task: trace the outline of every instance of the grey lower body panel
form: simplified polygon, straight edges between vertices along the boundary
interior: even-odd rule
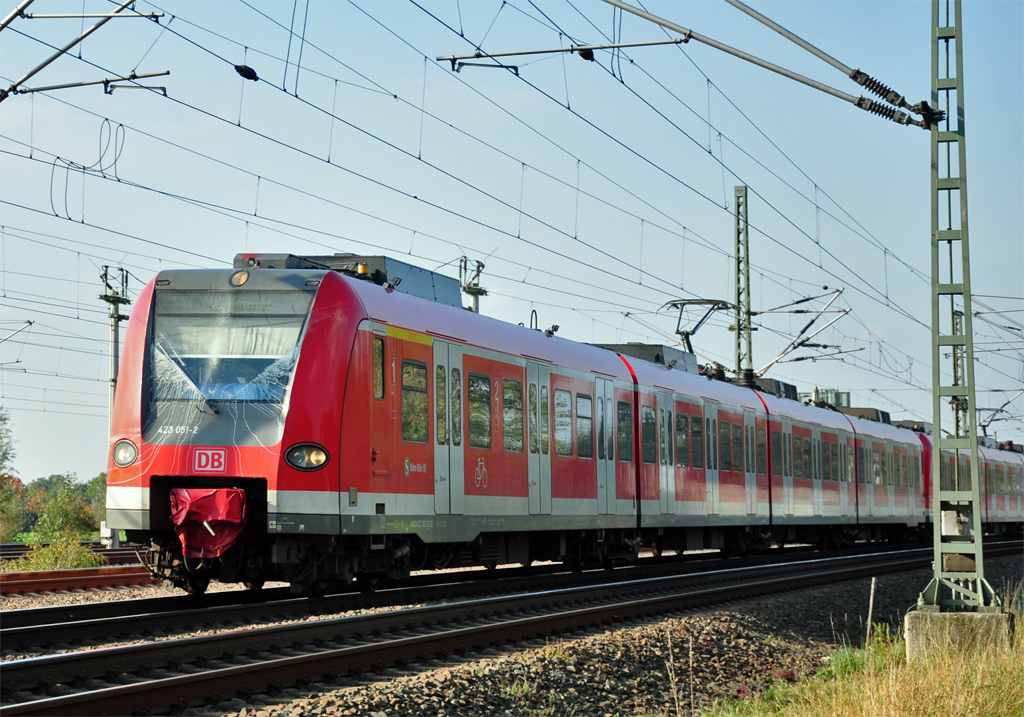
[[[108,527],[120,530],[148,530],[150,527],[150,510],[139,510],[107,509],[105,521]]]
[[[521,515],[437,515],[431,516],[369,515],[318,516],[281,514],[268,515],[268,533],[273,534],[302,534],[357,535],[414,534],[426,543],[469,542],[482,533],[582,530],[621,530],[636,529],[636,517],[631,515]]]

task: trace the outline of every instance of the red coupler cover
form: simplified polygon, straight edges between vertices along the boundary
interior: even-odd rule
[[[170,491],[171,520],[182,544],[184,556],[190,558],[211,558],[219,556],[233,545],[245,527],[246,521],[246,506],[245,493],[242,489],[220,488],[213,489],[199,488],[175,488]]]

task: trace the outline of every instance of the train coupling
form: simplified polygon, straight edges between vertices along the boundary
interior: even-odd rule
[[[182,546],[182,553],[185,558],[216,558],[234,545],[246,526],[246,496],[244,490],[232,488],[174,488],[170,490],[171,520]]]

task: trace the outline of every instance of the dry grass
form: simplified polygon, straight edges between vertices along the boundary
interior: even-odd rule
[[[967,654],[949,651],[937,651],[908,665],[905,659],[905,644],[901,634],[890,634],[883,624],[867,648],[840,650],[832,655],[829,667],[821,670],[815,678],[795,684],[779,682],[753,699],[718,703],[701,714],[707,717],[759,717],[773,715],[801,716],[898,717],[1007,717],[1024,715],[1024,585],[1006,593],[1004,606],[1015,613],[1017,628],[1009,648],[995,647]]]

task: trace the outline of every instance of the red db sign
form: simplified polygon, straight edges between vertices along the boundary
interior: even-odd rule
[[[198,473],[224,473],[226,470],[226,453],[225,449],[198,449],[194,450],[193,467],[194,471]]]

